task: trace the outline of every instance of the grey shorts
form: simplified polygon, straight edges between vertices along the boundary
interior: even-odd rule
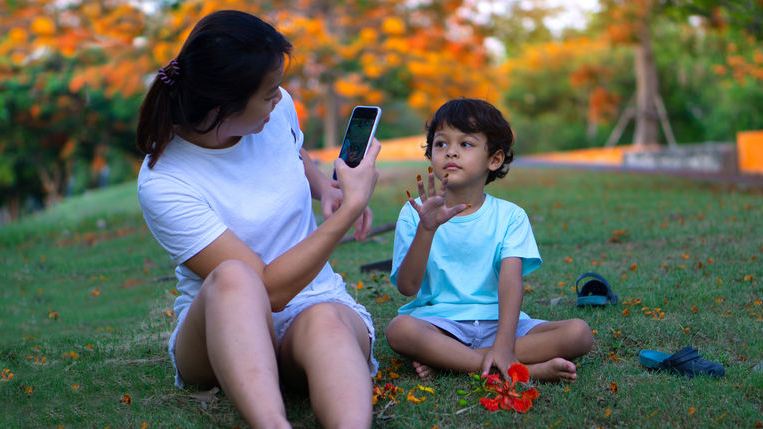
[[[370,314],[363,305],[359,304],[348,294],[344,288],[339,288],[312,295],[298,295],[288,304],[284,310],[272,314],[274,328],[277,344],[281,342],[288,329],[299,314],[311,306],[320,303],[340,303],[352,309],[363,321],[366,326],[371,344],[368,362],[371,376],[375,375],[378,370],[378,363],[373,354],[375,335],[374,325]],[[185,385],[177,369],[175,354],[175,347],[177,335],[190,307],[190,305],[178,314],[177,323],[169,339],[168,349],[171,361],[175,371],[175,385],[181,389]]]
[[[429,323],[448,333],[461,342],[473,349],[478,349],[491,347],[495,341],[497,332],[498,320],[470,320],[456,321],[448,319],[436,317],[423,317],[419,319]],[[524,336],[532,329],[537,326],[547,322],[546,320],[536,319],[518,319],[515,336],[518,338]]]

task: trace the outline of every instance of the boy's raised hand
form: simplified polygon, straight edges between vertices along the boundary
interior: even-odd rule
[[[459,213],[470,206],[466,204],[458,204],[448,208],[445,203],[445,197],[448,175],[445,175],[442,180],[442,189],[438,192],[435,186],[435,180],[432,168],[429,166],[428,177],[428,191],[423,182],[421,175],[417,175],[417,185],[419,194],[422,204],[418,204],[412,197],[409,191],[406,191],[407,198],[412,207],[416,210],[420,218],[420,226],[426,230],[433,231]]]

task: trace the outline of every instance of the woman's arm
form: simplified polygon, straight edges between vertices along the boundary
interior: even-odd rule
[[[306,150],[302,149],[300,151],[303,162],[306,176],[310,185],[311,193],[312,197],[320,201],[322,214],[324,219],[328,219],[341,206],[343,199],[343,194],[341,190],[338,186],[338,182],[330,179],[315,165]],[[373,214],[370,207],[366,206],[361,214],[356,220],[354,224],[354,238],[359,241],[364,240],[371,228],[373,218]],[[379,143],[374,138],[374,142]]]
[[[310,187],[312,198],[320,201],[322,197],[327,190],[338,189],[332,185],[331,180],[316,166],[310,157],[308,151],[301,147],[300,153],[304,166],[305,174],[308,180]]]
[[[233,259],[242,260],[254,268],[262,277],[269,294],[272,310],[280,310],[319,273],[342,237],[367,206],[378,176],[375,166],[375,161],[381,146],[376,142],[370,147],[366,156],[356,168],[349,168],[341,159],[335,162],[340,187],[344,197],[341,206],[312,233],[298,244],[271,262],[268,265],[229,229],[208,246],[185,262],[186,266],[204,279],[216,267],[225,260]]]
[[[522,274],[522,258],[510,257],[502,260],[499,276],[498,296],[499,308],[499,318],[496,339],[494,344],[483,360],[483,374],[487,374],[492,366],[497,366],[504,378],[508,378],[507,370],[510,364],[516,361],[515,352],[515,336],[523,297]]]

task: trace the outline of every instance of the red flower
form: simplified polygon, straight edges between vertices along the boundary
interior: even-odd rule
[[[484,397],[479,399],[479,401],[482,406],[487,410],[491,412],[495,412],[499,409],[498,398],[490,398]]]
[[[533,400],[537,399],[540,395],[540,394],[538,390],[534,388],[530,388],[522,393],[523,398],[526,398],[532,401]]]
[[[532,400],[523,397],[521,398],[511,398],[511,402],[512,408],[516,411],[520,413],[526,413],[532,406]]]
[[[513,410],[520,413],[525,413],[532,408],[532,402],[540,396],[538,389],[527,386],[529,379],[529,372],[528,368],[520,363],[515,363],[508,369],[509,379],[503,381],[499,374],[492,374],[482,377],[485,379],[482,385],[483,392],[488,393],[478,401],[484,408],[492,412],[501,409],[508,411]],[[494,394],[492,398],[487,395]]]
[[[493,385],[497,385],[501,384],[501,379],[499,374],[498,373],[494,373],[486,376],[486,385],[490,386]]]
[[[525,383],[529,381],[529,371],[527,367],[519,362],[515,362],[509,367],[508,372],[509,375],[514,382],[518,382]]]

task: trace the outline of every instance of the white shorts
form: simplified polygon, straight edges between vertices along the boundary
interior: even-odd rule
[[[354,310],[363,321],[366,326],[371,344],[368,362],[371,376],[375,375],[378,370],[378,363],[374,356],[373,351],[375,340],[375,332],[371,316],[364,306],[358,303],[348,294],[344,288],[338,288],[315,295],[296,296],[282,311],[272,313],[274,329],[277,343],[279,344],[294,320],[300,313],[313,305],[321,303],[340,303]],[[176,325],[169,339],[168,350],[175,372],[175,383],[178,388],[184,387],[184,383],[177,369],[175,354],[176,337],[190,307],[189,304],[178,316]]]
[[[478,349],[491,347],[494,343],[496,338],[498,324],[498,320],[479,320],[457,321],[444,318],[434,317],[422,317],[417,319],[419,319],[427,322],[450,334],[458,340],[473,349]],[[525,319],[520,318],[517,323],[515,337],[520,337],[526,335],[530,330],[539,325],[548,322],[544,320],[527,318]]]

